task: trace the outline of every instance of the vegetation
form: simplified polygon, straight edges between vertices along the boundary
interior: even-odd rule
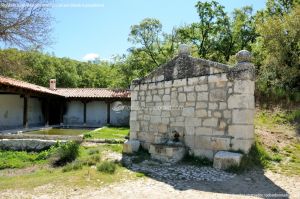
[[[190,164],[198,166],[212,166],[212,164],[213,162],[207,158],[205,157],[197,157],[193,155],[189,155],[189,154],[185,156],[183,160],[183,162],[188,163],[186,164]]]
[[[101,162],[101,163],[97,165],[97,169],[98,171],[106,173],[111,174],[115,173],[116,169],[116,163],[109,161],[105,161]]]
[[[56,147],[51,156],[51,164],[54,166],[59,166],[64,165],[69,162],[71,162],[77,158],[79,154],[79,143],[78,143],[74,141],[69,141],[69,142],[61,144],[59,142],[57,149]]]
[[[300,59],[299,35],[300,27],[300,0],[267,0],[265,9],[254,12],[251,6],[247,6],[235,9],[232,13],[226,13],[224,6],[215,1],[196,3],[195,10],[199,17],[198,21],[175,28],[169,33],[162,31],[162,25],[158,19],[146,18],[139,23],[131,26],[128,39],[132,44],[128,54],[116,56],[111,62],[99,61],[92,63],[81,62],[66,58],[60,58],[34,50],[21,51],[16,49],[10,49],[0,50],[0,75],[8,76],[27,81],[47,87],[49,79],[56,78],[58,87],[95,87],[128,88],[132,80],[144,76],[176,55],[179,43],[188,43],[191,47],[193,56],[204,58],[219,62],[231,64],[235,63],[234,54],[240,50],[245,49],[253,52],[257,75],[256,90],[256,99],[262,104],[272,105],[280,103],[286,106],[300,101]]]
[[[98,172],[96,166],[100,166],[103,161],[101,157],[104,157],[107,152],[121,152],[122,148],[122,145],[118,144],[111,145],[106,144],[102,145],[99,145],[95,147],[87,147],[79,146],[79,154],[75,160],[66,164],[62,167],[49,167],[49,166],[52,155],[56,150],[58,146],[52,148],[48,150],[38,153],[34,153],[10,151],[1,151],[0,156],[0,165],[2,170],[0,170],[0,190],[7,189],[30,189],[50,183],[56,186],[60,186],[62,181],[64,182],[64,186],[75,188],[90,186],[94,186],[97,187],[102,186],[108,183],[116,182],[122,179],[134,179],[139,176],[134,173],[128,171],[128,170],[116,163],[106,163],[100,167],[105,167],[104,171]],[[8,173],[5,168],[15,168]],[[12,164],[7,167],[8,163]]]
[[[256,135],[255,142],[249,153],[243,157],[240,167],[234,166],[230,167],[227,171],[239,173],[257,167],[264,169],[269,169],[275,172],[291,175],[300,175],[300,143],[297,137],[298,132],[297,125],[299,126],[299,110],[289,111],[275,110],[277,111],[272,112],[264,110],[259,110],[256,115],[255,121],[256,125]]]
[[[268,129],[272,131],[285,131],[289,130],[290,131],[294,130],[295,131],[299,131],[300,129],[300,110],[297,109],[293,110],[273,109],[275,110],[261,109],[263,110],[259,110],[256,114],[255,121],[255,125],[260,128]]]
[[[84,134],[84,138],[97,139],[124,139],[124,137],[128,135],[129,131],[129,128],[127,127],[104,127],[102,128],[97,130],[97,129],[91,132]]]
[[[74,162],[69,163],[64,166],[62,170],[62,172],[68,172],[74,170],[79,170],[83,168],[83,166],[82,162],[78,161],[74,161]]]
[[[22,151],[18,152],[14,151],[0,151],[0,169],[13,168],[21,168],[33,165],[33,164],[37,164],[45,162],[43,156],[44,158],[44,152],[36,153],[31,153]]]
[[[51,17],[48,11],[49,7],[43,6],[52,1],[48,0],[42,0],[38,1],[34,0],[28,0],[25,2],[14,0],[0,0],[0,8],[1,12],[0,19],[1,23],[0,34],[0,41],[13,46],[17,46],[23,48],[40,48],[45,45],[49,44],[49,33],[51,29]],[[21,3],[23,5],[16,6]]]

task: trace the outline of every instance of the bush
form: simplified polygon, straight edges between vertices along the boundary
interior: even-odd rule
[[[75,161],[71,163],[69,163],[65,166],[64,167],[62,170],[64,172],[69,172],[69,171],[82,169],[83,166],[81,162],[79,161]]]
[[[89,155],[98,154],[99,154],[100,150],[99,152],[99,149],[90,149],[88,152]]]
[[[82,160],[83,164],[89,166],[95,165],[99,162],[100,162],[101,159],[99,154],[95,154],[91,156],[88,156],[86,159]]]
[[[84,140],[85,139],[90,138],[92,138],[92,135],[89,133],[87,133],[83,135]]]
[[[115,173],[116,168],[116,164],[113,162],[109,161],[105,161],[103,162],[98,165],[97,166],[97,170],[101,172],[112,174]]]
[[[71,162],[77,158],[79,154],[79,146],[80,146],[77,142],[73,141],[70,141],[64,144],[59,144],[52,156],[51,161],[52,165],[55,166],[59,166],[64,165],[69,162]]]

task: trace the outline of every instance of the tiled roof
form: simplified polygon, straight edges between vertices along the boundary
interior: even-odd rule
[[[113,90],[102,88],[57,88],[56,91],[57,92],[62,95],[66,97],[73,98],[130,98],[130,92],[125,90]]]
[[[57,95],[64,97],[71,98],[130,98],[130,92],[125,90],[114,90],[102,88],[58,88],[55,90],[51,90],[48,88],[40,86],[26,82],[6,77],[0,76],[0,84],[24,89],[42,93]]]
[[[22,81],[7,77],[1,76],[0,77],[0,84],[9,86],[16,87],[20,88],[37,92],[51,94],[56,95],[60,95],[60,94],[56,92],[45,87],[40,86],[26,82]]]

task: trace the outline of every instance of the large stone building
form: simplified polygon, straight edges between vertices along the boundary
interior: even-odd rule
[[[98,88],[56,88],[56,80],[50,80],[50,87],[48,88],[21,81],[6,77],[0,76],[0,130],[46,126],[52,125],[73,126],[99,127],[108,124],[119,126],[129,125],[129,108],[125,108],[130,106],[130,92],[123,90],[114,90]]]
[[[205,156],[212,159],[215,153],[222,150],[243,151],[247,153],[253,143],[254,129],[253,121],[255,108],[254,101],[254,66],[250,62],[251,56],[248,51],[240,51],[237,55],[237,63],[234,67],[198,58],[194,58],[189,55],[189,51],[186,46],[182,46],[178,55],[170,61],[143,78],[132,81],[131,90],[130,139],[132,143],[137,139],[145,149],[148,149],[153,156],[157,155],[166,156],[161,159],[172,158],[178,148],[170,147],[172,142],[177,141],[192,154],[196,156]]]

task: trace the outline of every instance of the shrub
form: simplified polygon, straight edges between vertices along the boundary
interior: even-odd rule
[[[100,162],[101,159],[99,154],[95,154],[91,156],[90,156],[83,160],[82,161],[84,165],[86,165],[90,166],[95,165],[99,162]]]
[[[90,149],[88,152],[89,155],[98,154],[99,154],[100,150],[99,152],[99,149]]]
[[[83,135],[84,140],[85,139],[90,138],[92,138],[92,135],[89,133],[87,133]]]
[[[59,145],[53,154],[51,160],[52,165],[55,166],[59,166],[64,165],[69,162],[71,162],[77,158],[79,154],[79,145],[77,142],[73,141],[70,141],[64,144],[59,144]]]
[[[105,161],[97,165],[97,170],[101,172],[112,174],[115,173],[116,168],[116,164],[113,162],[109,161]]]
[[[83,166],[81,162],[79,161],[75,161],[71,163],[69,163],[65,166],[64,167],[62,170],[64,172],[69,172],[69,171],[82,169]]]

